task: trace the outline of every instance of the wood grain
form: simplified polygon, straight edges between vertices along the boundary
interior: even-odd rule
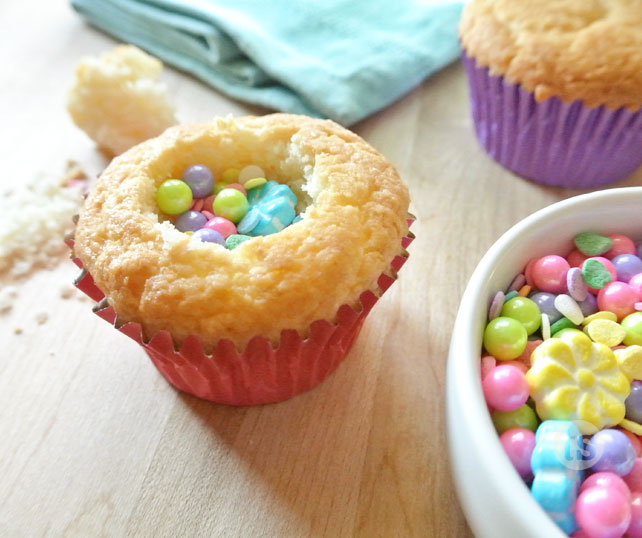
[[[133,342],[90,313],[90,303],[78,295],[61,298],[76,269],[67,261],[20,281],[16,307],[0,319],[0,537],[224,536],[229,537],[470,537],[453,489],[448,466],[444,414],[445,366],[451,330],[462,291],[478,260],[500,234],[530,212],[576,192],[542,187],[511,175],[484,154],[473,136],[463,69],[454,64],[393,105],[354,128],[396,164],[410,187],[417,220],[410,259],[397,283],[374,308],[352,352],[341,367],[317,389],[281,404],[249,408],[220,407],[173,391],[154,369],[146,356]],[[0,87],[2,182],[18,183],[38,170],[57,170],[68,157],[77,160],[93,175],[106,164],[90,142],[70,121],[63,106],[74,64],[82,54],[95,54],[113,47],[114,41],[83,23],[65,3],[28,1],[0,4],[2,83]],[[215,115],[263,112],[227,99],[182,73],[168,69],[165,76],[182,121],[205,120]],[[620,185],[642,185],[641,170]],[[49,315],[45,323],[36,320],[41,312]]]

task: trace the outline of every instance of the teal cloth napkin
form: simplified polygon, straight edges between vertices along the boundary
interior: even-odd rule
[[[329,117],[345,125],[350,125],[393,102],[434,72],[455,59],[459,53],[456,29],[463,2],[423,0],[70,0],[73,7],[92,24],[122,40],[143,48],[169,64],[188,72],[233,98],[282,111]]]

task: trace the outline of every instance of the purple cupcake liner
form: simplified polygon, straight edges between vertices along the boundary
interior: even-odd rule
[[[479,67],[474,59],[463,53],[462,58],[469,82],[471,108],[477,136],[481,144],[492,157],[505,167],[519,175],[542,184],[574,188],[591,188],[624,179],[642,164],[642,109],[632,112],[625,108],[611,110],[603,106],[588,108],[579,100],[567,104],[555,96],[537,103],[533,93],[525,90],[518,84],[509,83],[501,76],[490,75],[488,67]]]

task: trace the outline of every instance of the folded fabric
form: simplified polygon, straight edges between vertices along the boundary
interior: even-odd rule
[[[122,40],[145,49],[169,64],[188,72],[233,98],[282,111],[329,117],[345,125],[350,125],[393,102],[434,72],[455,59],[459,53],[456,29],[462,6],[462,2],[425,0],[319,0],[71,0],[73,7],[92,24]]]

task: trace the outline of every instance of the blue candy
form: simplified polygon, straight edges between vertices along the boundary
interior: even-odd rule
[[[580,486],[584,476],[584,467],[583,462],[584,448],[583,439],[579,429],[573,422],[564,420],[548,420],[541,423],[536,433],[536,444],[531,457],[531,465],[534,477],[531,489],[533,497],[565,533],[570,534],[578,529],[574,515],[574,507]]]
[[[239,233],[253,236],[273,234],[280,231],[291,223],[296,216],[295,207],[298,200],[289,186],[270,180],[261,186],[249,191],[247,197],[250,207],[249,211],[239,223],[237,229]]]

